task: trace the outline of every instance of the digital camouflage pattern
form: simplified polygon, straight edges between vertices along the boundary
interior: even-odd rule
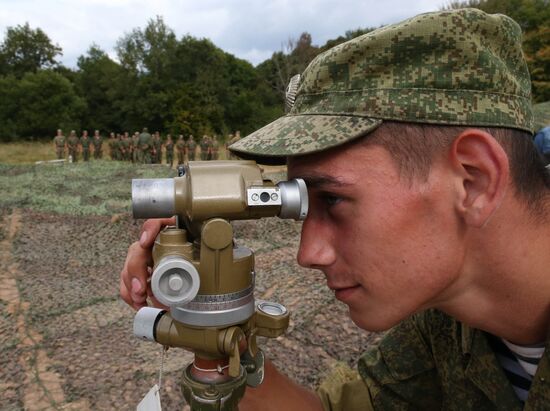
[[[423,14],[393,25],[384,27],[337,46],[317,56],[302,74],[294,104],[289,113],[231,146],[230,149],[241,157],[256,158],[258,162],[285,163],[284,157],[321,151],[365,135],[375,129],[385,120],[451,125],[498,126],[533,131],[530,78],[521,47],[521,28],[505,15],[490,15],[476,9],[461,9]]]
[[[339,367],[323,381],[318,392],[325,409],[333,411],[380,410],[458,410],[541,411],[550,409],[550,335],[547,340],[545,353],[540,362],[525,404],[523,408],[489,344],[487,335],[482,331],[469,328],[438,310],[428,310],[406,320],[388,332],[377,347],[364,354],[357,365],[359,373]]]

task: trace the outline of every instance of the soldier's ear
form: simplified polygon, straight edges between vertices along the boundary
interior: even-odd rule
[[[452,145],[449,156],[453,170],[454,185],[456,189],[456,210],[468,225],[482,227],[489,219],[502,202],[509,183],[509,164],[507,154],[499,143],[487,132],[477,129],[468,129],[459,135]]]

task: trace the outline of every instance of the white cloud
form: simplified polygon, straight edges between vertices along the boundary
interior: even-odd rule
[[[166,24],[174,30],[179,37],[188,34],[201,38],[205,37],[221,48],[256,64],[270,57],[273,52],[282,49],[282,45],[290,38],[297,38],[304,31],[311,33],[314,44],[321,45],[330,39],[344,34],[346,30],[362,27],[372,27],[395,22],[422,12],[436,10],[446,1],[442,0],[422,0],[413,2],[408,0],[371,0],[359,2],[355,0],[270,0],[266,1],[242,0],[159,0],[155,1],[139,0],[0,0],[0,35],[3,40],[6,28],[28,22],[34,28],[39,27],[46,32],[53,42],[63,47],[63,63],[71,67],[75,67],[77,57],[85,53],[91,44],[95,43],[112,56],[117,39],[137,27],[144,28],[148,21],[158,15],[162,16]]]

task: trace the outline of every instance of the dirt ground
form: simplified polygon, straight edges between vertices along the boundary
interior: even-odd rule
[[[132,335],[133,311],[118,298],[118,277],[129,244],[137,238],[139,223],[124,215],[114,218],[103,216],[75,217],[18,209],[0,210],[0,411],[23,410],[132,410],[158,378],[161,352],[160,345],[139,340]],[[291,324],[286,335],[263,343],[264,353],[292,378],[314,388],[321,378],[338,360],[353,365],[359,354],[380,336],[360,331],[346,315],[347,308],[336,301],[327,288],[322,274],[300,268],[295,261],[300,227],[299,223],[272,218],[256,221],[234,222],[237,243],[255,249],[257,274],[256,297],[281,302],[291,311]],[[191,357],[179,348],[167,351],[163,377],[162,402],[164,410],[181,410],[184,403],[179,387],[180,373]]]

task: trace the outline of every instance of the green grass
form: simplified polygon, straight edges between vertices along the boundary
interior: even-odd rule
[[[22,165],[0,164],[0,208],[28,208],[40,211],[74,215],[111,215],[131,211],[131,178],[166,178],[176,176],[176,171],[163,166],[134,165],[127,163],[107,161],[94,161],[89,163]]]

